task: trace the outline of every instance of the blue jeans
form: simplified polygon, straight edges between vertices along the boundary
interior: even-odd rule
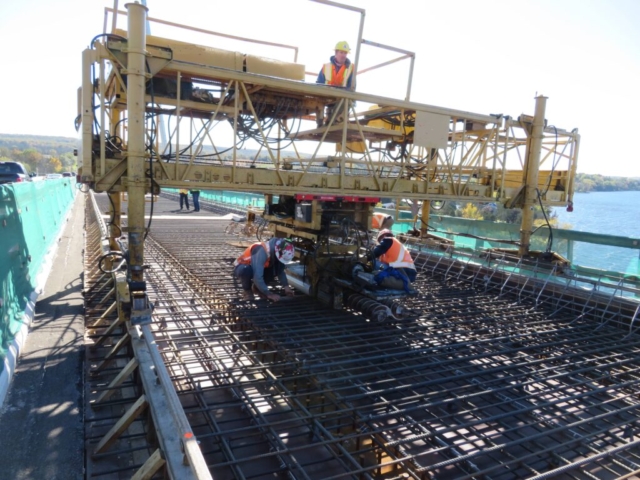
[[[194,211],[196,211],[196,212],[200,210],[199,197],[200,193],[199,191],[197,192],[192,192],[193,203],[194,207]]]
[[[190,206],[189,208],[188,194],[182,193],[179,194],[180,200],[180,209],[183,209],[183,205],[187,204],[186,205],[186,209],[189,210]]]

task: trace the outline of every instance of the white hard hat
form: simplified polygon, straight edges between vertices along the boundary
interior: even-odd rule
[[[295,250],[293,243],[288,239],[278,239],[275,243],[275,254],[277,259],[284,264],[288,264],[292,262],[294,258]]]
[[[394,236],[391,230],[387,229],[384,229],[380,231],[377,236],[377,241],[380,242],[384,237],[389,236],[393,237]]]

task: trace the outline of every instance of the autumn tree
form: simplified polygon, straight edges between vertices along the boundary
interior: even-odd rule
[[[477,206],[472,203],[467,203],[461,210],[461,214],[462,218],[466,218],[476,220],[483,220],[484,218],[482,214],[479,210]]]
[[[60,160],[56,157],[51,157],[48,163],[50,171],[56,173],[60,173],[62,170],[62,164]]]

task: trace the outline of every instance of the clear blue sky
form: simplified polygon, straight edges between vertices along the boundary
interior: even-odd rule
[[[640,0],[485,0],[432,1],[345,0],[341,2],[367,9],[364,38],[417,52],[412,94],[413,101],[481,113],[533,114],[535,93],[548,95],[547,116],[550,123],[564,129],[578,128],[582,136],[578,172],[640,177],[640,156],[627,135],[640,108]],[[81,52],[95,35],[102,32],[105,6],[113,6],[113,2],[96,0],[7,0],[0,2],[0,40],[3,47],[3,66],[0,78],[0,133],[77,136],[72,124],[76,113],[76,90],[80,84]],[[238,0],[231,2],[204,0],[147,0],[150,16],[222,32],[300,46],[300,62],[313,72],[329,57],[336,42],[344,39],[355,45],[360,15],[304,0]],[[362,75],[358,85],[360,91],[399,98],[404,96],[408,63],[401,63],[392,68]],[[289,60],[292,56],[285,50],[264,50],[250,45],[151,26],[153,34]],[[393,57],[364,46],[361,68]]]

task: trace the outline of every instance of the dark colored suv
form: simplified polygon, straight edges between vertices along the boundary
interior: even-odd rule
[[[25,167],[21,163],[17,162],[0,162],[0,184],[15,183],[21,182],[32,181]]]

